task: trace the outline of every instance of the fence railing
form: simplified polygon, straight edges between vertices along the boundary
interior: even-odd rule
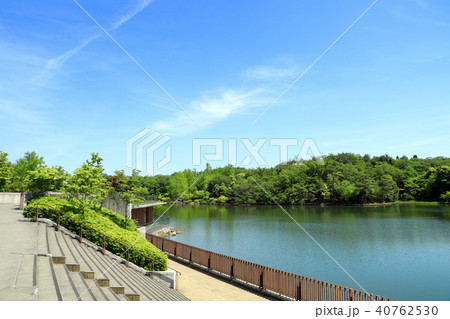
[[[295,300],[308,301],[391,301],[392,299],[334,284],[283,271],[214,252],[192,246],[168,239],[147,233],[145,238],[159,249],[172,255],[221,273],[263,289],[276,293]]]
[[[94,231],[103,236],[103,243],[102,252],[104,256],[106,252],[106,238],[115,242],[123,246],[124,248],[124,254],[126,254],[126,263],[129,267],[129,252],[132,251],[151,261],[151,270],[153,273],[155,263],[162,265],[165,269],[168,265],[165,265],[161,262],[135,249],[128,245],[117,240],[90,226],[76,218],[64,212],[63,212],[52,206],[44,203],[36,203],[36,210],[35,221],[38,222],[39,214],[39,206],[46,206],[54,209],[57,213],[56,231],[60,231],[61,214],[68,218],[76,222],[80,225],[78,237],[80,244],[83,239],[83,227],[90,229]],[[182,275],[180,272],[172,268],[178,275]]]

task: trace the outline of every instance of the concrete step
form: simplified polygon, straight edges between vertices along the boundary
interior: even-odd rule
[[[96,280],[98,284],[102,287],[110,287],[110,279],[104,278],[100,279],[98,279]]]
[[[45,255],[49,253],[48,246],[47,238],[46,233],[47,224],[43,223],[38,223],[39,225],[37,240],[38,245],[37,252],[38,255]]]
[[[37,285],[35,275],[36,275],[37,259],[37,255],[27,254],[21,254],[19,261],[16,279],[14,284],[15,288],[19,288],[32,287]]]
[[[95,279],[95,272],[93,271],[80,271],[80,272],[85,279]]]
[[[127,284],[127,279],[121,275],[123,274],[117,272],[116,269],[118,263],[119,262],[107,256],[105,256],[100,252],[89,247],[86,247],[92,258],[95,262],[101,272],[106,274],[111,280],[111,287],[125,287],[125,294],[135,294],[137,293],[133,287]]]
[[[96,301],[97,299],[95,295],[94,294],[95,291],[93,290],[94,286],[90,288],[89,284],[83,277],[79,272],[71,272],[67,269],[67,265],[65,265],[66,270],[66,274],[70,277],[74,287],[77,297],[76,301],[77,300],[82,301]]]
[[[188,300],[185,296],[162,283],[149,277],[134,269],[130,268],[109,256],[105,256],[98,250],[79,242],[75,235],[68,235],[61,231],[56,232],[54,228],[47,228],[48,235],[48,250],[56,257],[65,257],[65,265],[54,264],[54,272],[59,285],[61,299],[66,300],[146,300]]]
[[[118,266],[116,271],[118,271],[128,278],[129,282],[133,285],[136,291],[143,295],[143,298],[150,300],[171,300],[175,301],[180,300],[188,300],[185,296],[178,292],[168,287],[163,283],[142,274],[133,269],[125,267],[122,265]]]
[[[107,295],[111,301],[129,301],[125,298],[124,293],[118,293],[117,291],[113,290],[115,288],[110,287],[106,289],[104,289],[104,291]],[[121,288],[123,288],[122,286]]]
[[[66,264],[66,257],[64,256],[51,256],[53,264],[64,264],[62,265]]]
[[[111,299],[110,291],[103,289],[103,285],[97,281],[95,273],[84,252],[80,246],[84,245],[79,243],[78,239],[74,236],[69,235],[62,232],[57,232],[56,236],[59,240],[60,246],[65,255],[70,257],[70,260],[73,260],[79,267],[81,280],[84,285],[80,287],[80,295],[83,300],[95,300],[102,301],[115,300],[116,298]],[[77,277],[76,280],[78,280],[78,276],[73,273],[73,277]],[[108,280],[105,278],[100,278],[100,280]]]
[[[62,250],[58,241],[57,233],[60,232],[55,232],[53,227],[47,227],[47,238],[49,250],[52,256],[53,264],[53,272],[56,277],[56,279],[62,300],[67,301],[75,301],[79,299],[80,295],[74,282],[66,266],[63,262],[65,263],[67,259]]]
[[[65,257],[62,252],[57,243],[53,229],[53,227],[49,226],[47,226],[46,231],[46,242],[47,240],[48,253],[55,257]],[[64,263],[66,262],[64,259]]]
[[[95,279],[95,273],[92,269],[91,265],[87,262],[86,258],[80,247],[81,246],[77,238],[74,236],[69,235],[62,232],[58,232],[61,248],[64,252],[66,256],[70,256],[70,259],[74,260],[79,267],[79,270],[84,272],[80,273],[80,274],[85,285],[81,294],[81,298],[90,298],[94,300],[103,301],[107,301],[110,299],[98,283],[91,279]]]
[[[85,279],[94,279],[96,287],[101,287],[101,284],[97,280],[101,280],[108,279],[111,286],[111,280],[106,276],[102,276],[102,272],[97,266],[94,260],[93,261],[85,249],[89,248],[84,244],[80,244],[77,239],[69,235],[64,235],[63,237],[66,243],[68,248],[72,250],[76,260],[79,262]],[[126,299],[122,296],[114,296],[111,289],[100,289],[101,296],[97,296],[97,300],[110,300],[119,301]],[[119,286],[117,283],[113,282],[113,286]]]
[[[53,264],[54,272],[58,285],[61,295],[62,301],[77,301],[80,296],[66,267],[62,264]]]
[[[80,272],[80,265],[78,264],[66,264],[67,267],[70,272]]]
[[[109,288],[106,290],[110,292],[114,295],[112,300],[119,300],[123,301],[127,300],[122,293],[115,293],[114,290],[119,291],[119,292],[125,290],[125,288],[121,282],[117,281],[115,276],[108,269],[103,266],[105,265],[101,262],[101,258],[107,258],[92,248],[82,244],[80,246],[81,250],[80,251],[84,253],[85,258],[89,263],[98,278],[95,279],[109,279]],[[104,290],[105,294],[107,292]]]
[[[57,290],[58,285],[55,284],[54,281],[52,269],[53,266],[51,258],[42,256],[37,257],[37,266],[38,298],[39,301],[54,301],[59,300]]]
[[[130,301],[140,301],[140,295],[138,294],[125,294],[125,297]]]
[[[159,300],[189,300],[180,293],[168,287],[162,283],[147,276],[131,268],[129,268],[125,265],[108,258],[111,262],[107,265],[114,274],[119,281],[127,287],[126,294],[140,294],[140,300],[152,301]]]

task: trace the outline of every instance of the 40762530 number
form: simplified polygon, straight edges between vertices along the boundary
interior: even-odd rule
[[[429,315],[432,316],[436,316],[438,313],[438,307],[436,306],[384,306],[380,306],[374,311],[381,315],[386,315],[384,316],[393,315],[401,315],[416,316],[414,315],[421,316],[419,315],[425,316]]]

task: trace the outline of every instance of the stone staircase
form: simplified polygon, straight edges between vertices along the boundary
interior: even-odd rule
[[[54,301],[58,300],[71,301],[178,301],[190,300],[174,289],[169,288],[166,284],[123,264],[120,259],[105,255],[93,244],[80,243],[77,236],[66,231],[56,231],[55,226],[50,226],[45,223],[39,223],[36,228],[37,254],[23,255],[23,260],[18,270],[16,279],[18,288],[22,285],[32,286],[36,288],[29,300],[43,300]]]

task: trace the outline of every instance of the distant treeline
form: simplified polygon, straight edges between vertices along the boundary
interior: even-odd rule
[[[271,204],[294,205],[311,203],[348,204],[361,204],[416,200],[424,201],[433,200],[442,200],[448,202],[450,198],[450,158],[440,157],[421,159],[416,156],[412,158],[402,157],[393,158],[387,155],[372,157],[368,155],[361,156],[349,153],[336,154],[324,157],[322,164],[314,160],[307,161],[300,164],[294,161],[278,165],[272,168],[262,168],[252,169],[229,166],[213,169],[209,166],[202,172],[186,170],[168,175],[158,175],[150,177],[143,177],[143,186],[147,188],[150,194],[157,194],[160,200],[179,200],[187,203],[192,202],[209,204],[226,203],[234,205],[247,204]]]
[[[168,175],[139,176],[135,170],[130,178],[123,177],[123,171],[116,171],[117,176],[111,176],[100,173],[103,177],[96,182],[100,198],[108,192],[122,192],[125,184],[128,192],[132,190],[158,196],[158,200],[169,201],[177,200],[184,203],[223,204],[239,205],[244,204],[275,204],[290,205],[327,203],[332,204],[363,204],[413,200],[450,202],[450,159],[443,157],[425,158],[391,157],[387,155],[380,156],[358,155],[347,153],[325,156],[322,162],[311,160],[300,163],[293,161],[270,168],[259,168],[253,169],[229,166],[213,169],[208,163],[205,170],[200,172],[188,169]],[[58,191],[80,177],[87,178],[82,170],[72,176],[61,167],[46,168],[43,158],[32,152],[28,152],[14,163],[9,162],[6,153],[0,151],[0,191]],[[87,161],[86,167],[93,171],[101,166],[101,157],[98,162]],[[92,179],[99,174],[92,174]]]

